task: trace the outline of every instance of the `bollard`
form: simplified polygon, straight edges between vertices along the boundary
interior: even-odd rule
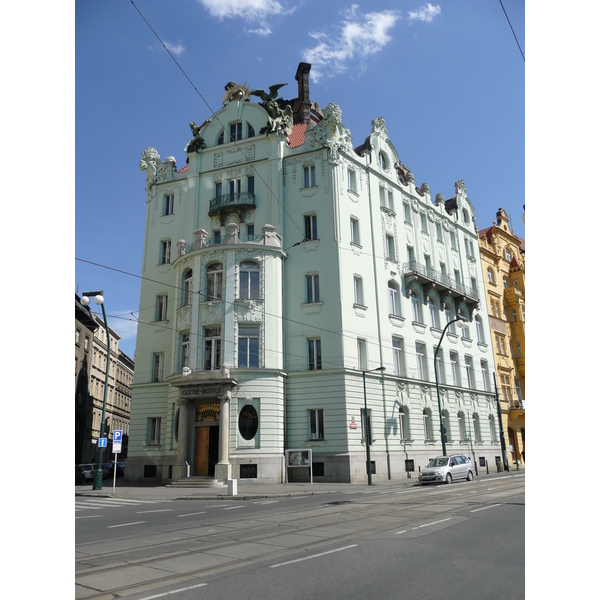
[[[487,459],[486,461],[486,472],[488,476],[489,474],[489,467]]]
[[[229,479],[227,480],[228,488],[228,495],[231,496],[237,496],[237,479]]]

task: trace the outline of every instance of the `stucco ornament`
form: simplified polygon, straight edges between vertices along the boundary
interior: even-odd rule
[[[142,158],[139,164],[139,170],[146,171],[147,175],[146,189],[148,190],[151,186],[157,183],[164,183],[173,181],[173,172],[175,169],[175,158],[171,156],[167,158],[165,162],[162,161],[159,154],[154,148],[149,146],[142,153]]]
[[[388,133],[383,117],[377,117],[371,122],[372,128],[372,134],[378,133],[384,135],[387,139]]]
[[[342,112],[339,106],[334,103],[330,103],[325,108],[323,112],[323,119],[315,126],[307,129],[306,136],[310,146],[314,147],[322,145],[328,147],[328,163],[335,166],[341,162],[341,158],[339,154],[340,150],[348,153],[352,151],[352,139],[350,131],[342,123]]]
[[[222,100],[224,106],[232,101],[239,101],[243,99],[248,100],[251,93],[249,89],[246,85],[246,83],[242,84],[237,84],[233,82],[228,82],[225,86],[226,93]]]

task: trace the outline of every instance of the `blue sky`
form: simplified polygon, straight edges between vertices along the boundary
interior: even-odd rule
[[[344,125],[349,128],[356,146],[370,133],[372,118],[382,116],[401,161],[413,171],[417,185],[427,181],[433,194],[454,195],[454,182],[462,178],[477,214],[478,228],[490,227],[500,206],[510,214],[516,234],[525,237],[522,217],[525,192],[525,63],[499,1],[443,0],[436,2],[373,0],[368,3],[328,2],[313,0],[191,0],[175,2],[140,0],[106,0],[102,2],[75,1],[75,290],[104,289],[109,324],[121,335],[120,348],[133,357],[140,284],[141,269],[145,215],[145,175],[137,166],[145,147],[154,146],[162,157],[174,156],[180,169],[185,163],[184,145],[190,140],[189,122],[202,122],[221,107],[226,82],[246,83],[252,89],[287,83],[279,92],[286,99],[298,95],[294,77],[299,61],[312,62],[310,95],[323,107],[333,101],[341,107]],[[520,46],[526,56],[523,1],[502,0]],[[181,70],[159,42],[144,17],[177,60]]]

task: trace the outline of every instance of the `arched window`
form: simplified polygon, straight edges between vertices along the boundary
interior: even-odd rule
[[[433,428],[431,411],[428,407],[423,410],[423,416],[424,438],[426,440],[433,440]]]
[[[393,281],[388,281],[388,296],[389,314],[396,316],[401,316],[400,307],[400,301],[399,288],[397,283]]]
[[[495,282],[493,272],[491,268],[488,268],[487,271],[488,278],[488,282],[491,284],[494,284]]]
[[[482,441],[480,423],[479,415],[476,413],[473,414],[473,419],[474,433],[475,441],[479,441],[478,442]]]
[[[399,435],[400,439],[405,440],[410,439],[409,420],[409,411],[407,406],[401,406],[399,410]]]
[[[222,145],[224,142],[224,131],[223,129],[220,133],[217,141],[217,145]]]
[[[489,415],[488,419],[489,423],[490,437],[492,442],[497,442],[496,428],[495,423],[494,417],[493,415]]]
[[[250,138],[255,136],[255,131],[253,127],[250,123],[247,123],[248,135],[247,137]]]
[[[191,305],[192,301],[192,277],[193,273],[191,269],[189,269],[183,273],[183,291],[182,295],[181,306]]]
[[[259,282],[260,278],[259,265],[253,262],[246,261],[240,264],[240,284],[239,297],[243,299],[257,299],[260,297]]]
[[[466,425],[464,412],[463,411],[459,411],[458,415],[457,415],[459,423],[459,428],[460,440],[462,441],[466,441],[467,439]]]
[[[223,275],[223,268],[221,263],[215,263],[207,266],[207,300],[211,300],[222,299]]]

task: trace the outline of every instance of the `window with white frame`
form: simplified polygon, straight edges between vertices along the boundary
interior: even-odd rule
[[[438,351],[435,363],[437,371],[438,379],[439,383],[445,384],[445,373],[443,357],[443,349],[440,347]]]
[[[457,245],[456,236],[455,232],[451,231],[450,233],[451,247],[452,249],[457,250]]]
[[[502,278],[504,279],[503,280],[504,288],[508,288],[509,287],[508,278],[506,276]]]
[[[488,417],[488,419],[490,434],[491,442],[497,442],[498,440],[496,432],[496,428],[494,416],[490,414]]]
[[[433,427],[431,411],[429,408],[425,408],[422,413],[423,417],[423,421],[424,439],[427,440],[434,440],[433,431]]]
[[[521,384],[520,380],[515,380],[515,384],[517,397],[519,401],[523,401],[522,391]]]
[[[163,381],[164,371],[164,353],[153,353],[153,363],[152,382],[159,382]]]
[[[231,123],[230,126],[230,141],[234,141],[241,140],[242,138],[242,125],[241,121],[236,123]]]
[[[258,299],[260,296],[260,269],[258,264],[250,261],[245,261],[240,264],[240,280],[239,297],[242,299]]]
[[[394,261],[396,260],[395,243],[393,235],[386,235],[386,255],[388,260]]]
[[[149,418],[149,422],[148,433],[149,437],[148,441],[148,445],[160,445],[160,434],[161,418],[157,417]]]
[[[315,171],[315,165],[310,165],[308,166],[304,166],[303,170],[304,178],[304,188],[307,188],[316,186]]]
[[[411,305],[412,311],[413,321],[420,323],[422,322],[421,305],[420,299],[417,294],[413,292],[411,295]]]
[[[379,187],[380,205],[382,207],[386,207],[386,191],[384,187]]]
[[[425,344],[418,342],[415,345],[416,350],[417,368],[417,374],[419,379],[424,380],[428,380],[427,368],[426,353],[426,349]]]
[[[305,229],[305,240],[318,240],[317,225],[317,217],[316,213],[311,215],[304,215]]]
[[[400,301],[399,288],[397,283],[393,281],[388,281],[388,304],[389,314],[396,316],[401,316],[400,307]]]
[[[473,367],[473,359],[469,356],[465,356],[465,366],[467,378],[467,386],[471,389],[475,389],[475,383]]]
[[[259,326],[240,325],[238,329],[238,368],[259,368]]]
[[[88,350],[89,342],[89,337],[87,336],[85,336],[84,343],[84,351],[86,351]]]
[[[450,322],[454,320],[453,319],[450,309],[446,308],[445,308],[444,312],[446,320],[446,324],[447,324],[451,323],[449,327],[448,326],[448,331],[453,334],[457,333],[456,332],[456,322]]]
[[[481,432],[480,421],[478,413],[474,413],[473,416],[473,425],[475,441],[477,442],[481,442],[482,440]]]
[[[182,333],[181,336],[181,355],[180,372],[184,368],[189,367],[189,360],[190,356],[189,352],[190,344],[190,337],[189,333]]]
[[[421,213],[420,217],[421,219],[421,229],[424,233],[428,233],[428,229],[427,216],[425,213]]]
[[[207,272],[207,300],[215,300],[222,299],[223,295],[223,267],[221,263],[215,263],[208,266],[206,270]]]
[[[437,238],[438,240],[443,242],[443,236],[441,223],[437,222],[436,223],[436,230]]]
[[[406,223],[411,224],[412,222],[411,211],[410,206],[407,202],[403,202],[404,219]]]
[[[163,294],[157,295],[156,310],[156,316],[155,321],[167,321],[168,296]]]
[[[450,357],[450,361],[452,380],[452,385],[456,386],[460,386],[460,377],[458,357],[458,353],[451,351],[449,355]]]
[[[162,240],[160,244],[160,264],[170,264],[171,256],[171,240]]]
[[[382,170],[387,170],[387,160],[385,156],[382,152],[379,152],[378,157],[378,161],[379,165]]]
[[[315,303],[320,302],[319,279],[319,274],[310,274],[306,276],[306,303]]]
[[[431,323],[431,327],[439,329],[439,313],[438,308],[434,300],[430,299],[429,302],[429,306]]]
[[[405,376],[405,365],[404,346],[404,342],[403,338],[394,336],[392,339],[393,359],[394,363],[394,374],[398,376]]]
[[[467,434],[466,428],[466,424],[464,412],[460,411],[459,412],[457,416],[459,424],[459,429],[460,439],[461,441],[465,441],[468,439]]]
[[[217,326],[213,327],[204,327],[204,370],[219,370],[221,366],[221,326]]]
[[[501,386],[503,394],[504,400],[508,402],[512,402],[512,398],[510,388],[510,381],[508,376],[502,375],[500,376],[501,382]]]
[[[388,208],[393,211],[394,211],[394,200],[393,193],[390,189],[388,192]]]
[[[363,282],[362,277],[354,275],[354,303],[361,306],[364,306],[363,286]]]
[[[348,169],[348,187],[349,191],[351,191],[355,193],[357,192],[356,181],[356,172],[352,169]]]
[[[360,245],[359,224],[359,219],[352,217],[350,219],[350,236],[352,244]]]
[[[169,215],[173,215],[174,199],[174,195],[172,194],[167,194],[164,196],[163,205],[163,216]]]
[[[491,268],[488,268],[487,271],[488,281],[490,284],[494,284],[495,282],[494,276],[493,272]]]
[[[228,179],[228,189],[230,197],[230,201],[233,201],[233,197],[241,192],[241,178]]]
[[[247,129],[248,133],[247,137],[250,138],[254,137],[255,135],[255,131],[253,126],[249,123],[247,123]]]
[[[475,323],[476,329],[477,339],[479,343],[485,343],[485,341],[482,321],[480,316],[476,316],[475,319]]]
[[[192,301],[192,296],[193,290],[192,285],[193,275],[193,271],[189,268],[183,275],[183,289],[181,306],[191,305]]]
[[[401,406],[399,410],[399,438],[402,440],[408,440],[409,438],[408,408],[405,406]]]
[[[324,440],[324,434],[323,409],[309,409],[309,428],[310,440]]]
[[[489,392],[490,390],[490,385],[488,365],[487,361],[483,360],[480,361],[481,369],[483,383],[483,387],[484,391]]]
[[[321,340],[317,338],[318,339],[308,339],[308,359],[309,357],[308,366],[309,370],[318,370],[322,369],[321,344]]]
[[[368,370],[367,351],[367,342],[365,339],[357,338],[357,355],[358,369],[364,371]]]

